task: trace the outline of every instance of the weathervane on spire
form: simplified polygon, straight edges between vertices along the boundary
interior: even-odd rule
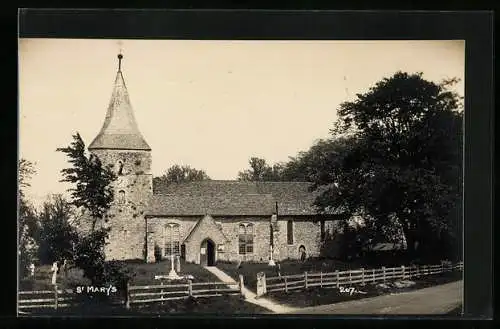
[[[118,55],[119,64],[118,69],[119,73],[121,70],[121,61],[123,57],[122,52],[121,54],[121,50],[120,53]]]

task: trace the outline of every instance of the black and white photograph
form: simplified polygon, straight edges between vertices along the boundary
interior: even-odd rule
[[[465,42],[461,40],[231,40],[18,38],[19,99],[18,218],[18,314],[24,316],[53,315],[165,316],[182,314],[253,315],[462,315],[463,302],[463,168],[465,72]]]

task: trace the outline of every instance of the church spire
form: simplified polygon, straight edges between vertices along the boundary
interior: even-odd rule
[[[138,128],[133,112],[128,93],[122,73],[121,67],[123,56],[120,52],[118,55],[118,69],[111,98],[103,125],[98,135],[89,146],[89,150],[94,149],[113,149],[136,150],[152,150],[144,139]]]

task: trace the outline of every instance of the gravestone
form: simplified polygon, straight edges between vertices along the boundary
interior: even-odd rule
[[[257,274],[257,296],[261,296],[267,293],[266,284],[266,279],[265,274],[264,272],[260,272],[258,273]]]
[[[280,277],[281,277],[281,267],[279,263],[275,265],[277,266],[275,267],[277,276]]]
[[[52,273],[52,278],[51,282],[54,286],[57,282],[57,276],[58,266],[57,262],[54,262],[51,269]]]
[[[180,260],[180,256],[176,256],[176,270],[179,274],[181,270]]]

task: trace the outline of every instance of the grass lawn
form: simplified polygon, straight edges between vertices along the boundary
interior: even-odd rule
[[[145,263],[140,260],[122,261],[135,275],[131,280],[130,285],[143,285],[159,283],[159,280],[154,279],[154,275],[167,274],[170,270],[170,261],[165,260],[158,263]],[[52,279],[51,265],[44,265],[35,269],[35,278],[30,278],[22,279],[20,283],[20,291],[39,290],[52,290],[51,277]],[[181,270],[179,275],[186,275],[190,274],[194,277],[193,282],[219,282],[218,278],[203,268],[202,266],[181,261]],[[76,268],[68,269],[67,276],[59,274],[57,280],[59,289],[71,289],[77,285],[90,285],[90,280],[83,278],[83,271]]]
[[[159,283],[159,280],[155,280],[153,276],[163,274],[168,276],[171,266],[170,260],[163,260],[157,263],[145,263],[141,260],[132,260],[130,261],[122,261],[126,266],[132,270],[135,275],[130,282],[131,285],[144,285],[156,283]],[[193,282],[219,282],[220,280],[210,272],[206,270],[200,265],[185,262],[181,260],[180,272],[176,273],[179,275],[191,275],[194,277]]]
[[[462,279],[462,273],[458,272],[453,273],[437,274],[415,280],[415,285],[405,288],[399,288],[393,287],[385,288],[377,287],[377,285],[368,284],[364,286],[356,285],[352,285],[357,289],[367,294],[359,294],[355,293],[351,295],[341,291],[335,287],[322,288],[318,287],[312,287],[306,290],[292,290],[287,293],[283,291],[279,292],[270,292],[265,297],[282,304],[294,307],[305,307],[329,304],[377,296],[386,294],[410,291],[447,283]]]
[[[357,269],[361,266],[355,263],[346,263],[334,260],[309,259],[304,262],[302,262],[295,260],[287,260],[280,262],[280,270],[282,276],[287,275],[303,274],[305,272],[333,272],[337,270],[341,271],[351,269]],[[218,262],[216,266],[236,280],[238,279],[239,274],[243,274],[245,286],[249,289],[255,292],[256,290],[257,273],[262,272],[266,273],[266,277],[277,277],[277,267],[271,267],[266,263],[242,263],[240,268],[237,268],[237,263],[225,262]]]

